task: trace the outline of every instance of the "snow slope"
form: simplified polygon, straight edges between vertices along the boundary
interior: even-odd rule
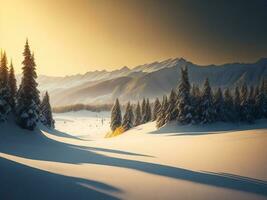
[[[153,122],[135,128],[118,137],[106,139],[100,136],[108,130],[108,122],[102,126],[96,121],[106,117],[108,113],[99,113],[97,118],[93,113],[82,111],[84,112],[57,114],[55,118],[58,131],[52,131],[43,128],[39,131],[31,132],[17,128],[13,123],[0,124],[0,199],[119,199],[196,199],[211,200],[240,199],[244,200],[257,199],[267,199],[267,148],[267,125],[266,120],[253,125],[235,125],[217,124],[210,126],[188,126],[178,127],[174,123],[157,131]],[[96,123],[99,127],[91,128]],[[97,131],[101,126],[101,131]]]

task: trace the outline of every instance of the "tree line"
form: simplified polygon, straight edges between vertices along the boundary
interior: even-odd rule
[[[32,130],[34,129],[39,121],[45,125],[52,128],[54,127],[54,122],[52,114],[52,110],[50,105],[49,94],[46,92],[41,102],[40,93],[37,88],[38,84],[36,81],[37,77],[36,69],[36,65],[34,55],[30,50],[30,47],[27,39],[26,42],[23,54],[24,59],[22,62],[22,77],[21,82],[19,88],[17,88],[17,82],[15,76],[14,68],[11,60],[9,67],[8,66],[6,52],[1,52],[0,67],[0,122],[4,122],[8,120],[9,117],[13,115],[17,124],[22,128]]]
[[[120,104],[117,98],[111,112],[111,129],[112,131],[121,126],[125,131],[133,127],[150,121],[156,121],[157,128],[159,128],[172,121],[176,121],[179,125],[194,124],[208,124],[216,122],[227,122],[236,123],[240,122],[251,123],[258,119],[267,118],[267,79],[261,80],[257,86],[249,86],[245,83],[240,87],[237,86],[233,91],[226,87],[223,91],[220,87],[213,91],[210,85],[208,78],[204,81],[202,88],[194,84],[191,86],[189,79],[187,66],[186,68],[181,68],[181,76],[180,81],[176,89],[172,89],[168,96],[164,95],[161,101],[157,98],[153,104],[153,109],[151,113],[151,106],[148,98],[147,100],[143,99],[142,104],[132,105],[128,102],[123,118],[121,115]]]

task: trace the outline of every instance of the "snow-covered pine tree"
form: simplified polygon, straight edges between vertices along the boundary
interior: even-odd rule
[[[15,75],[13,66],[12,61],[11,61],[9,73],[8,80],[8,84],[10,92],[10,94],[9,103],[13,111],[15,111],[15,107],[17,92],[17,87]]]
[[[240,107],[241,105],[241,121],[246,121],[244,122],[252,123],[253,121],[253,117],[251,112],[251,108],[249,104],[248,97],[248,92],[247,85],[244,83],[241,88],[240,101],[241,99]]]
[[[135,109],[135,116],[134,120],[135,118],[134,125],[135,126],[137,126],[141,124],[142,117],[141,116],[141,110],[139,100]]]
[[[127,104],[125,113],[123,117],[122,128],[123,126],[124,131],[128,130],[133,127],[133,123],[134,117],[132,107],[129,101]]]
[[[165,119],[165,123],[167,123],[176,119],[178,114],[178,111],[176,105],[177,99],[177,95],[173,89],[172,89],[168,99],[166,114]]]
[[[156,121],[156,125],[158,129],[159,128],[163,126],[164,124],[165,126],[165,123],[166,111],[168,107],[168,103],[167,103],[168,101],[167,96],[164,95],[163,98],[161,105],[161,107],[158,117]]]
[[[236,122],[241,120],[241,100],[239,87],[237,87],[235,88],[234,99],[234,121],[236,121]]]
[[[146,102],[145,98],[143,98],[141,106],[141,118],[142,116],[141,122],[142,124],[147,122],[144,121],[145,118],[146,110]]]
[[[226,122],[231,122],[235,120],[234,107],[233,98],[231,94],[229,89],[227,87],[224,92],[224,100],[223,111],[222,120]]]
[[[9,102],[10,96],[10,91],[8,85],[8,74],[7,59],[5,51],[3,54],[1,52],[0,70],[0,122],[6,121],[8,117],[8,115],[11,109]]]
[[[154,103],[153,112],[152,117],[152,121],[155,121],[157,118],[159,114],[161,106],[160,102],[158,98],[157,97]]]
[[[201,115],[200,106],[200,102],[201,94],[198,86],[194,84],[193,84],[191,92],[191,101],[192,113],[193,117],[192,122],[194,124],[198,124],[200,121]]]
[[[215,115],[215,111],[213,103],[213,96],[211,88],[209,82],[208,78],[207,78],[204,83],[203,94],[202,92],[200,107],[201,105],[201,123],[203,124],[210,123],[214,122]]]
[[[224,100],[221,88],[218,88],[215,93],[213,98],[214,102],[213,105],[214,103],[215,115],[215,119],[213,120],[217,121],[221,121],[223,120],[224,110]]]
[[[121,126],[121,119],[122,121],[121,113],[120,104],[118,99],[117,98],[111,112],[111,122],[110,127],[112,131],[113,131],[117,130],[115,129]]]
[[[18,92],[16,110],[16,120],[19,126],[26,129],[33,130],[36,126],[39,119],[39,114],[40,110],[39,109],[40,101],[39,96],[39,92],[37,88],[38,85],[36,81],[37,78],[35,60],[34,62],[34,57],[31,53],[29,45],[27,39],[25,46],[23,54],[24,58],[23,63],[22,61],[23,67],[22,78],[20,86]]]
[[[181,67],[181,80],[178,86],[177,91],[177,96],[176,107],[178,114],[177,112],[177,117],[176,117],[179,124],[188,124],[192,122],[193,118],[193,113],[191,104],[190,89],[191,87],[189,81],[188,74],[188,70],[186,66],[183,70]]]
[[[41,103],[40,108],[40,119],[42,123],[46,126],[50,128],[54,128],[54,124],[55,122],[53,118],[52,111],[50,103],[50,100],[48,92],[46,92]]]

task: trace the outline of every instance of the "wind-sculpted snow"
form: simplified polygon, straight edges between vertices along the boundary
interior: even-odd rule
[[[20,129],[10,122],[0,125],[1,130],[0,151],[0,163],[1,167],[0,174],[0,199],[7,199],[61,199],[178,199],[215,199],[267,199],[267,176],[266,171],[267,161],[266,157],[267,133],[266,119],[252,125],[223,128],[228,124],[214,124],[210,126],[179,126],[173,123],[157,130],[154,123],[148,123],[134,128],[117,137],[105,139],[96,135],[105,135],[89,127],[89,123],[101,125],[97,120],[105,117],[105,113],[98,113],[97,118],[92,112],[84,112],[58,114],[55,118],[57,131],[41,127],[33,132]],[[76,128],[76,132],[62,130],[69,124]],[[79,127],[81,117],[87,126]],[[108,130],[108,124],[103,124],[102,130]]]

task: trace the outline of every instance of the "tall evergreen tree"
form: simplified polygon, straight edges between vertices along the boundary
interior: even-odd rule
[[[135,109],[135,119],[134,126],[137,126],[141,124],[142,117],[141,114],[141,110],[139,100]]]
[[[48,92],[46,92],[41,103],[40,108],[40,118],[42,123],[46,126],[51,127],[49,128],[54,128],[54,122],[55,122],[53,118],[52,111],[50,103],[50,100]]]
[[[218,88],[215,93],[214,96],[214,101],[215,117],[215,121],[221,121],[223,120],[224,110],[224,102],[223,95],[221,89],[222,88]]]
[[[177,95],[173,89],[172,89],[168,99],[167,108],[166,112],[165,123],[167,123],[176,119],[178,114],[178,111],[176,105],[177,99]]]
[[[203,93],[201,99],[201,123],[203,124],[210,123],[214,122],[215,113],[214,109],[213,100],[213,96],[212,91],[210,86],[209,81],[207,78],[204,83]]]
[[[124,130],[124,131],[128,130],[133,127],[133,123],[134,117],[132,107],[130,104],[130,102],[127,103],[127,104],[125,113],[123,119],[122,126]]]
[[[36,126],[39,119],[39,104],[40,106],[39,92],[37,88],[37,84],[36,80],[37,78],[35,60],[34,62],[34,57],[31,53],[29,45],[27,39],[23,53],[24,59],[22,63],[23,65],[22,71],[23,69],[23,74],[19,90],[18,91],[17,103],[16,110],[16,120],[19,125],[23,128],[31,130],[33,130]]]
[[[157,97],[154,103],[153,112],[152,117],[152,121],[155,121],[157,118],[159,114],[161,106],[160,102],[158,98]]]
[[[163,101],[162,99],[161,107],[157,120],[156,119],[156,124],[157,128],[159,128],[163,126],[164,124],[165,126],[166,111],[168,107],[168,101],[167,96],[163,96]]]
[[[116,129],[116,128],[120,127],[122,122],[121,123],[122,119],[120,105],[119,101],[117,98],[111,112],[111,122],[110,126],[112,131],[115,131]]]
[[[9,103],[13,111],[14,111],[15,107],[15,104],[17,92],[17,87],[15,75],[13,66],[12,61],[11,61],[9,73],[8,80],[8,84],[10,92],[10,94]]]
[[[1,52],[0,70],[0,122],[2,121],[6,121],[9,113],[11,109],[9,102],[10,96],[10,91],[8,85],[8,74],[7,59],[5,51],[3,54]]]
[[[192,122],[193,118],[193,113],[191,104],[190,91],[190,85],[188,75],[188,70],[186,66],[185,69],[182,69],[181,67],[181,80],[178,86],[177,102],[176,107],[178,112],[177,115],[177,119],[178,123],[183,124],[188,124]]]

